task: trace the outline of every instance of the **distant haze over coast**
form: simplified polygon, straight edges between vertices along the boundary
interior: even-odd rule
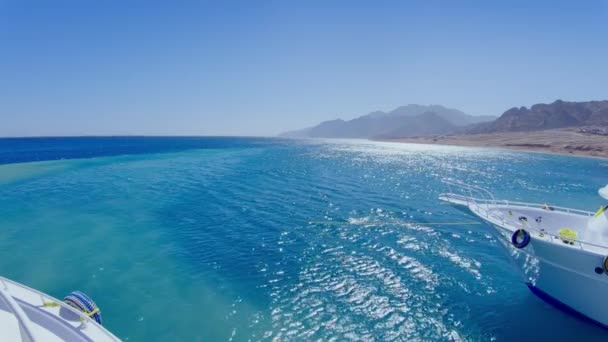
[[[313,127],[283,133],[282,136],[289,137],[351,138],[390,138],[421,135],[441,134],[454,131],[468,125],[490,121],[496,118],[489,116],[473,116],[456,109],[449,108],[439,105],[425,105],[411,104],[406,106],[402,106],[388,112],[376,111],[348,121],[338,119],[323,122]]]
[[[529,108],[523,107],[509,109],[499,117],[485,116],[473,116],[456,109],[447,108],[440,105],[420,105],[412,104],[400,107],[390,112],[376,111],[351,120],[337,119],[323,122],[313,127],[287,132],[280,135],[287,137],[352,138],[365,138],[388,139],[422,136],[430,136],[446,134],[462,134],[527,131],[531,131],[560,128],[585,126],[600,127],[608,126],[608,101],[570,102],[558,100],[550,104],[535,104]]]

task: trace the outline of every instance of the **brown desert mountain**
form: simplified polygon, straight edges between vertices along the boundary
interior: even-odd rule
[[[525,131],[534,131],[561,128],[587,126],[608,126],[608,101],[569,102],[558,100],[550,104],[538,104],[534,105],[529,108],[523,107],[509,109],[493,122],[485,123],[474,126],[467,131],[470,133],[518,132]]]

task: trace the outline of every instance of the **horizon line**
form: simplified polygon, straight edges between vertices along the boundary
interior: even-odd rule
[[[90,134],[92,135],[84,134],[82,135],[33,135],[11,136],[0,136],[0,139],[20,139],[29,138],[33,139],[40,138],[113,138],[111,137],[118,138],[122,137],[127,138],[134,138],[138,137],[143,138],[169,138],[173,137],[178,138],[201,138],[205,137],[210,138],[279,138],[279,135],[183,135],[175,134],[177,135],[135,134]]]

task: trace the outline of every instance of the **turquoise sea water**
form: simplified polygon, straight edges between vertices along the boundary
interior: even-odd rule
[[[264,139],[196,138],[76,138],[68,139],[0,139],[0,249],[0,274],[60,298],[74,289],[89,294],[101,308],[106,328],[127,341],[369,340],[507,341],[512,340],[607,340],[607,331],[555,309],[530,293],[504,251],[485,224],[442,225],[437,222],[479,222],[469,214],[438,202],[442,178],[449,177],[491,188],[499,198],[544,202],[594,210],[602,203],[595,191],[608,182],[608,162],[595,159],[481,149],[351,141],[293,141]]]

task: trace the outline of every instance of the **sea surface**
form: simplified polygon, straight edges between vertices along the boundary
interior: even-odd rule
[[[489,188],[500,198],[556,204],[595,211],[602,202],[596,190],[608,182],[608,164],[606,160],[484,149],[356,141],[317,141],[250,138],[184,138],[120,137],[112,138],[68,138],[0,139],[0,274],[62,299],[71,290],[82,290],[99,304],[107,328],[126,341],[333,341],[363,340],[370,341],[513,341],[568,340],[607,341],[608,331],[555,309],[532,294],[489,227],[471,215],[436,200],[445,189],[440,180],[447,177]],[[607,294],[598,294],[598,306]]]

